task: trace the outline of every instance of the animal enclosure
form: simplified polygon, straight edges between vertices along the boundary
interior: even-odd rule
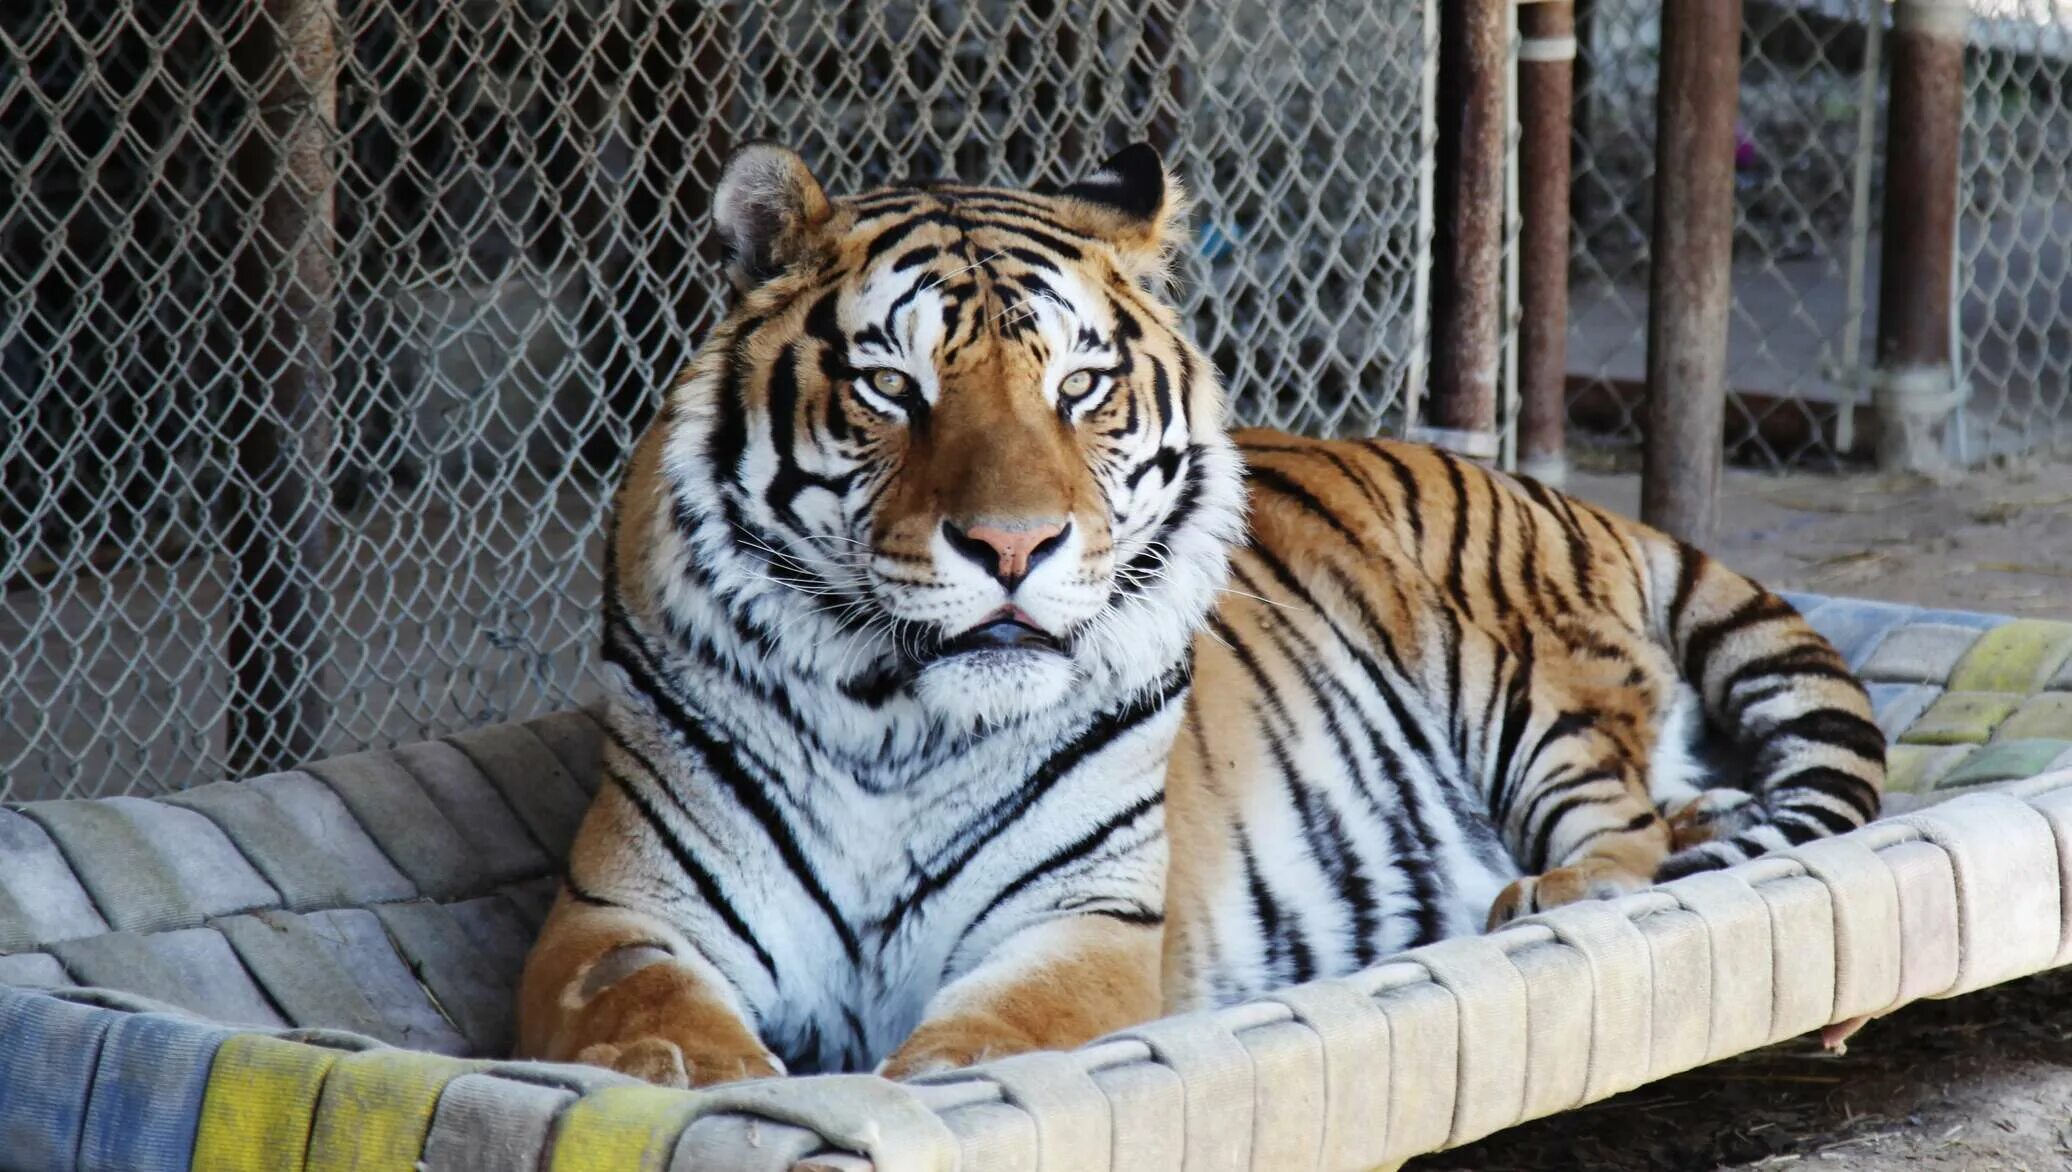
[[[1312,432],[1400,432],[1426,417],[1439,143],[1452,124],[1440,90],[1440,0],[1159,0],[1144,4],[461,0],[29,0],[0,14],[0,310],[0,799],[151,793],[562,707],[588,696],[598,525],[612,473],[669,374],[717,316],[720,287],[703,199],[730,149],[760,137],[794,144],[837,193],[912,174],[1017,184],[1067,182],[1135,138],[1160,145],[1197,200],[1177,276],[1197,337],[1219,365],[1241,419]],[[1832,465],[1851,457],[1863,382],[1888,55],[1875,52],[1887,6],[1863,0],[1749,1],[1743,49],[1728,443],[1751,461]],[[1957,257],[1966,455],[2045,442],[2072,420],[2072,116],[2065,100],[2072,18],[2048,0],[1980,3],[1965,60],[1964,216]],[[1568,405],[1574,423],[1631,438],[1645,324],[1654,118],[1652,5],[1603,0],[1579,6],[1574,203],[1554,210],[1571,234]],[[1495,460],[1515,458],[1517,279],[1504,278],[1493,342]],[[1502,119],[1516,125],[1514,14],[1501,4]],[[1509,199],[1496,251],[1513,258],[1524,208]]]

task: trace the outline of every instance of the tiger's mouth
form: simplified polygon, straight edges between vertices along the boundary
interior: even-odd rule
[[[975,626],[942,642],[934,659],[990,651],[1025,651],[1062,654],[1066,651],[1061,640],[1039,626],[1018,608],[1007,605]]]

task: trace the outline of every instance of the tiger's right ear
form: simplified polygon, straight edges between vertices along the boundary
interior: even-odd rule
[[[730,159],[712,198],[712,216],[729,252],[729,272],[737,288],[743,292],[782,273],[811,251],[818,230],[832,216],[832,205],[805,163],[793,150],[772,144],[758,143],[743,147]]]

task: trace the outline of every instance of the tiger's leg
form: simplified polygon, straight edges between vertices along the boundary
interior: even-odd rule
[[[519,988],[519,1057],[597,1064],[665,1086],[703,1085],[785,1073],[782,1064],[762,1043],[727,980],[678,933],[659,920],[627,908],[582,902],[563,892],[526,964]]]
[[[1509,778],[1501,778],[1494,805],[1506,843],[1527,874],[1500,891],[1489,912],[1488,927],[1494,928],[1516,917],[1581,900],[1611,898],[1647,887],[1672,845],[1669,825],[1656,813],[1647,786],[1648,749],[1654,728],[1631,690],[1586,689],[1537,696]]]
[[[885,1063],[880,1072],[891,1078],[911,1077],[1032,1050],[1072,1048],[1119,1029],[1155,1018],[1160,1012],[1161,925],[1096,914],[1080,914],[1038,923],[1012,935],[971,971],[942,988],[929,1003],[921,1023]]]

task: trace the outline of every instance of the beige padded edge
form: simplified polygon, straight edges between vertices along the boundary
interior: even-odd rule
[[[836,1147],[875,1150],[878,1172],[941,1168],[950,1148],[960,1168],[1071,1172],[1269,1168],[1376,1169],[1845,1019],[1888,1011],[1918,998],[1956,995],[2072,961],[2072,769],[1991,792],[1979,792],[1723,872],[1699,875],[1612,902],[1575,905],[1520,921],[1488,936],[1445,941],[1352,976],[1280,991],[1258,1002],[1154,1022],[1072,1054],[1017,1057],[902,1087],[876,1083],[876,1105],[831,1103],[851,1088],[813,1079],[811,1109],[772,1110],[794,1093],[784,1080],[767,1084],[753,1114],[815,1126],[839,1117],[848,1133]],[[717,1156],[734,1131],[714,1125],[701,1134],[701,1154]]]

